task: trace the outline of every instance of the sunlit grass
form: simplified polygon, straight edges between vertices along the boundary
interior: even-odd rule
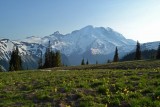
[[[143,105],[156,107],[160,106],[160,69],[159,68],[155,69],[147,69],[125,70],[112,70],[108,69],[90,70],[84,70],[62,71],[24,71],[5,73],[0,73],[0,106],[34,106],[32,105],[39,106],[56,106],[60,105],[71,106],[93,106],[97,107],[98,106],[102,107],[106,106],[145,106]]]

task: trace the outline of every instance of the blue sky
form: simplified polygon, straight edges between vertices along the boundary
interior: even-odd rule
[[[96,27],[100,27],[101,26],[106,27],[110,27],[117,31],[121,33],[127,38],[138,40],[141,42],[157,41],[160,40],[160,0],[0,0],[0,38],[18,39],[22,39],[29,36],[40,36],[40,37],[52,34],[57,30],[64,34],[69,33],[74,30],[79,29],[88,25],[92,25]]]

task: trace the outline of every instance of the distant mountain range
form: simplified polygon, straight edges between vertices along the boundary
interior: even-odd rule
[[[86,60],[88,59],[90,64],[91,63],[96,63],[97,60],[100,63],[106,63],[108,59],[112,59],[114,54],[115,49],[116,45],[118,48],[120,57],[121,57],[135,49],[136,42],[134,40],[128,39],[127,39],[121,34],[108,27],[109,28],[99,27],[87,26],[79,30],[76,30],[68,34],[64,35],[60,33],[57,31],[54,33],[48,36],[42,37],[43,38],[33,36],[25,38],[26,39],[14,41],[16,40],[2,39],[0,41],[0,65],[2,65],[6,70],[9,66],[8,61],[10,60],[10,56],[14,45],[18,46],[21,55],[23,60],[23,68],[26,69],[34,69],[38,67],[37,63],[39,59],[41,50],[43,54],[44,55],[46,48],[48,45],[49,41],[50,41],[52,49],[55,50],[60,50],[62,54],[63,64],[66,65],[77,65],[81,63],[82,57]],[[157,49],[158,47],[159,42],[153,42],[149,43],[146,43],[142,45],[142,50],[153,49]]]

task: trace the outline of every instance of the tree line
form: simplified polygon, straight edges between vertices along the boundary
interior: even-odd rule
[[[141,50],[140,43],[137,41],[136,49],[134,53],[134,57],[133,55],[134,58],[132,59],[137,60],[141,60],[142,58],[142,53],[143,53]],[[159,59],[160,59],[160,43],[158,47],[159,48],[155,51],[156,56],[155,54],[155,59]],[[115,54],[114,57],[113,62],[118,62],[119,60],[118,54],[118,50],[116,46]],[[149,52],[151,52],[150,57],[151,58],[153,58],[154,60],[154,57],[152,53],[154,52],[153,50],[151,51],[147,50],[143,52],[146,53],[144,54],[149,54]],[[128,60],[130,60],[129,58]]]
[[[140,51],[139,54],[140,52],[139,59],[160,59],[160,43],[157,50],[153,50],[152,48],[152,50],[148,50]],[[139,53],[135,52],[132,52],[124,56],[121,60],[122,61],[126,61],[133,60],[137,59],[134,57]]]
[[[55,67],[60,67],[61,65],[61,55],[60,51],[58,51],[54,52],[51,47],[50,41],[49,40],[49,44],[47,48],[46,47],[46,51],[44,55],[44,64],[43,61],[43,55],[41,50],[41,53],[40,58],[38,62],[38,69],[50,68]],[[9,63],[9,71],[14,71],[23,70],[22,65],[22,61],[19,51],[18,46],[14,47],[13,48],[13,52],[12,50],[11,57]]]
[[[41,62],[43,62],[42,53],[41,51],[41,56],[39,64],[39,68],[38,66],[39,69],[45,68],[60,67],[61,65],[61,55],[60,51],[58,51],[54,52],[51,47],[50,41],[49,40],[49,44],[46,50],[45,55],[44,64]]]
[[[136,49],[134,53],[128,54],[126,56],[124,56],[124,58],[127,57],[128,62],[129,60],[131,60],[131,57],[133,58],[133,60],[141,60],[142,59],[142,53],[145,53],[146,56],[148,56],[149,53],[151,58],[154,58],[153,54],[152,54],[155,51],[156,55],[155,55],[155,59],[160,59],[160,43],[157,50],[152,50],[152,51],[147,50],[143,52],[141,52],[141,47],[140,47],[140,43],[137,40]],[[121,60],[119,58],[118,48],[117,47],[115,48],[115,53],[112,62],[119,62]],[[82,61],[81,61],[81,65],[85,65],[84,58],[82,59]],[[108,63],[111,62],[110,60],[107,61]],[[96,61],[96,64],[98,64],[98,62]],[[89,63],[87,59],[87,63]],[[131,56],[131,57],[128,57],[128,56]],[[147,51],[147,52],[146,52]]]
[[[46,51],[44,55],[44,58],[43,57],[42,51],[41,50],[40,60],[38,62],[38,68],[40,69],[47,68],[58,67],[62,66],[61,61],[61,55],[60,51],[54,51],[52,50],[50,40],[48,46],[46,49]],[[9,71],[15,71],[24,69],[22,67],[22,61],[19,51],[18,46],[16,46],[15,48],[14,46],[12,53],[11,52],[11,57],[9,63]],[[141,60],[142,58],[142,54],[140,44],[137,40],[136,50],[134,54],[134,60]],[[119,59],[118,49],[117,46],[115,49],[115,53],[113,58],[113,62],[117,62],[121,59]],[[160,43],[156,52],[156,59],[160,59]],[[84,57],[81,62],[81,65],[88,65],[89,63],[88,58],[86,62],[85,63]],[[96,61],[96,64],[98,64],[98,61]],[[44,61],[42,60],[44,59]]]
[[[18,46],[14,47],[13,46],[13,50],[11,54],[11,58],[9,64],[9,71],[13,71],[22,70],[22,60],[20,54],[19,56],[19,51]]]
[[[136,49],[134,53],[134,54],[133,58],[134,56],[133,60],[141,60],[142,58],[142,53],[140,45],[141,44],[137,41]],[[118,50],[116,46],[115,54],[113,60],[113,62],[118,62],[119,60],[118,54]],[[154,58],[159,59],[160,59],[160,45],[159,43],[158,49],[156,51],[156,57]],[[146,52],[147,51],[149,50],[146,50],[145,53],[148,54],[150,53]],[[151,53],[151,57],[150,58],[154,57]],[[153,51],[154,50],[150,51],[153,52]],[[127,59],[130,60],[132,59]]]

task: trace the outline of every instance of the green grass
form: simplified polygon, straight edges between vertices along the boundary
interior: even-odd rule
[[[106,105],[109,107],[127,106],[128,107],[141,107],[145,106],[154,107],[160,107],[160,68],[153,68],[148,69],[141,68],[141,69],[136,68],[134,69],[112,69],[76,70],[69,70],[65,71],[59,70],[47,71],[29,71],[7,72],[9,73],[3,72],[0,73],[0,106],[6,107],[23,106],[35,106],[39,107],[50,106],[67,106],[90,107],[105,107]],[[114,64],[117,66],[122,66],[122,63]]]
[[[97,65],[93,64],[89,65],[77,66],[64,67],[60,67],[52,68],[52,70],[80,70],[95,69],[126,69],[124,70],[131,69],[147,69],[156,68],[160,68],[160,60],[141,60],[137,61],[131,61],[119,62],[115,63],[99,64]]]

